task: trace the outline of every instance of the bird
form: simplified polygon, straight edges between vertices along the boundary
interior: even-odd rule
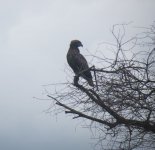
[[[80,42],[82,41],[77,40],[73,40],[70,43],[70,45],[69,49],[67,53],[67,61],[69,65],[72,69],[74,71],[75,75],[79,75],[80,73],[80,76],[84,78],[88,83],[89,85],[93,87],[94,85],[92,78],[92,77],[87,61],[83,55],[81,54],[80,53],[79,47],[83,47],[82,43]]]

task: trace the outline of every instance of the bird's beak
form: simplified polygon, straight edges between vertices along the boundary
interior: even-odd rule
[[[83,44],[81,42],[80,46],[83,47]]]

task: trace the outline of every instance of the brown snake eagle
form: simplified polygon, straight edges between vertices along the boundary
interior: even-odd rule
[[[90,86],[94,86],[91,73],[89,69],[88,63],[87,62],[85,58],[81,53],[80,55],[80,51],[78,47],[82,46],[83,47],[82,43],[78,40],[74,40],[72,41],[71,41],[69,49],[67,55],[67,61],[69,65],[72,69],[74,71],[75,75],[79,75],[80,73],[80,76],[84,78],[88,83]],[[85,70],[87,71],[84,71]]]

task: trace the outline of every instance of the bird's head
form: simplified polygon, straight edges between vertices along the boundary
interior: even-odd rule
[[[78,40],[72,40],[70,44],[70,47],[75,48],[77,48],[81,46],[82,47],[83,47],[82,43]]]

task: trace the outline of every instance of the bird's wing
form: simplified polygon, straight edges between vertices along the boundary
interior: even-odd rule
[[[75,59],[75,63],[76,63],[79,69],[79,71],[87,70],[89,67],[87,61],[83,55],[79,54],[77,55],[76,55]]]
[[[87,61],[83,55],[80,54],[79,53],[75,59],[75,61],[77,65],[78,69],[78,73],[82,72],[82,71],[86,70],[86,71],[82,73],[82,77],[86,79],[87,80],[88,79],[92,79],[92,76],[90,70],[88,70],[89,68]]]

